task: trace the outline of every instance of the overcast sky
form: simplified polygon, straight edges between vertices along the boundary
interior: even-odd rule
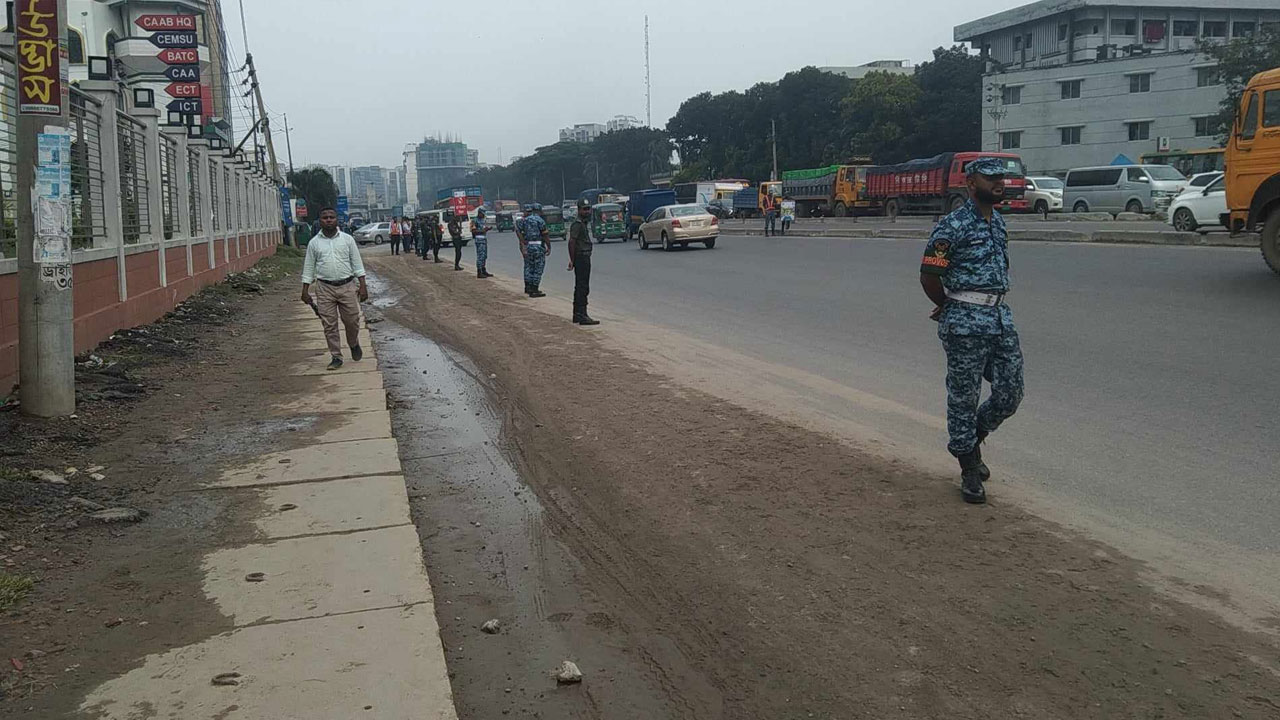
[[[645,121],[644,14],[649,15],[653,126],[663,127],[684,99],[703,91],[741,90],[807,65],[855,65],[879,59],[927,60],[936,46],[951,45],[955,25],[1026,3],[1015,0],[976,3],[930,0],[892,2],[857,0],[734,0],[718,3],[660,0],[640,2],[594,2],[554,0],[243,0],[249,40],[270,114],[288,112],[295,166],[311,163],[399,165],[404,145],[438,133],[451,133],[479,151],[481,162],[504,162],[556,141],[561,127],[628,114]],[[239,0],[222,0],[234,65],[243,60]],[[280,163],[286,162],[284,137],[276,137]]]

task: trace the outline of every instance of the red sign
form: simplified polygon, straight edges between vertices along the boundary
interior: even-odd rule
[[[166,64],[175,65],[194,65],[199,63],[199,53],[197,49],[193,48],[171,48],[160,51],[157,56],[160,61]]]
[[[175,82],[169,84],[165,89],[166,93],[175,98],[201,98],[201,87],[200,83],[183,83]]]
[[[195,15],[163,14],[146,14],[138,17],[135,23],[144,30],[151,31],[176,30],[196,30]]]
[[[57,0],[17,0],[13,12],[16,29],[18,113],[28,115],[62,115],[63,102],[57,9]]]

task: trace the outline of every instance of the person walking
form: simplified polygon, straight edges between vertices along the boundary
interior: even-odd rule
[[[462,228],[460,218],[455,213],[448,222],[448,230],[455,256],[454,266],[453,270],[458,271],[462,270],[460,263],[462,252]]]
[[[401,225],[398,217],[391,217],[389,224],[389,232],[391,251],[391,255],[398,255],[400,251],[401,237]]]
[[[539,298],[546,296],[539,288],[545,267],[546,260],[550,255],[550,245],[547,225],[541,216],[542,208],[540,204],[534,202],[521,224],[520,241],[520,250],[524,260],[524,272],[525,292],[531,297]]]
[[[477,278],[488,278],[493,277],[487,270],[487,257],[488,253],[487,242],[487,236],[488,228],[485,223],[486,215],[485,211],[483,207],[477,209],[477,213],[471,224],[471,230],[475,244]]]
[[[577,214],[570,226],[567,242],[568,246],[568,270],[573,271],[575,280],[573,302],[573,323],[590,326],[599,324],[599,321],[593,319],[587,315],[588,298],[590,287],[591,261],[593,248],[589,231],[589,224],[591,216],[591,204],[585,199],[580,199],[577,206]]]
[[[443,237],[439,217],[433,214],[428,216],[427,221],[427,229],[430,234],[430,249],[433,256],[433,262],[438,263],[442,262],[439,257],[439,253]]]
[[[1023,358],[1011,310],[1003,300],[1010,289],[1007,232],[1003,218],[994,208],[1004,198],[1004,165],[1000,160],[980,157],[966,167],[970,201],[940,220],[927,243],[920,270],[921,287],[935,306],[930,317],[939,323],[938,332],[946,357],[948,451],[960,461],[962,498],[977,505],[986,502],[985,484],[991,473],[982,458],[981,443],[1016,411],[1024,395]],[[990,397],[979,406],[983,378],[990,383]]]
[[[339,230],[336,209],[323,208],[320,215],[321,232],[311,239],[307,247],[303,265],[301,301],[315,310],[321,321],[331,359],[327,369],[336,370],[343,366],[342,349],[339,322],[345,327],[347,340],[353,361],[360,361],[364,355],[359,344],[360,303],[368,299],[365,271],[357,244],[350,235]],[[314,299],[311,290],[314,285]]]
[[[776,227],[777,207],[776,198],[770,194],[766,194],[763,209],[765,221],[765,236],[776,235],[777,231]]]

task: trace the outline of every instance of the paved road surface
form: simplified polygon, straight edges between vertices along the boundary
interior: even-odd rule
[[[1036,215],[1005,215],[1011,229],[1022,230],[1072,231],[1081,232],[1170,232],[1174,230],[1167,222],[1156,220],[1124,221],[1069,220],[1067,215],[1051,215],[1047,221]],[[893,223],[882,217],[806,219],[796,220],[796,229],[817,228],[826,230],[851,228],[864,229],[900,229],[908,237],[924,236],[932,229],[934,222],[931,217],[917,216],[902,216]],[[743,221],[731,220],[724,221],[724,232],[734,232],[744,224],[757,230],[763,227],[763,220],[755,219]],[[1211,231],[1216,235],[1226,235],[1225,230],[1216,228]]]
[[[1280,355],[1280,279],[1269,273],[1255,249],[1014,243],[1012,303],[1027,357],[1026,404],[987,453],[1001,467],[1082,513],[1094,513],[1114,525],[1216,546],[1215,552],[1245,553],[1268,564],[1280,556],[1279,443],[1276,438],[1280,376],[1274,362]],[[771,363],[809,373],[905,406],[911,413],[872,408],[860,411],[886,433],[912,437],[944,455],[945,434],[938,422],[921,425],[918,414],[944,417],[943,357],[918,284],[919,240],[723,237],[715,250],[639,251],[634,243],[596,245],[593,302],[600,311],[652,323]],[[519,276],[520,260],[513,235],[505,233],[491,241],[490,270],[509,278]],[[573,276],[565,271],[565,245],[557,241],[543,288],[555,295],[570,295]]]

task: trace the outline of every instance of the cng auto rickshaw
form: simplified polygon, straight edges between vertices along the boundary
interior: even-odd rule
[[[514,231],[514,220],[512,212],[503,211],[496,213],[495,226],[496,232]]]
[[[554,238],[558,237],[563,240],[567,238],[567,231],[563,213],[561,209],[556,207],[544,207],[542,214],[544,220],[546,224],[549,237]]]
[[[590,231],[591,237],[598,243],[602,243],[608,239],[620,239],[626,242],[627,236],[627,230],[622,207],[615,203],[601,203],[593,206],[591,214]]]

